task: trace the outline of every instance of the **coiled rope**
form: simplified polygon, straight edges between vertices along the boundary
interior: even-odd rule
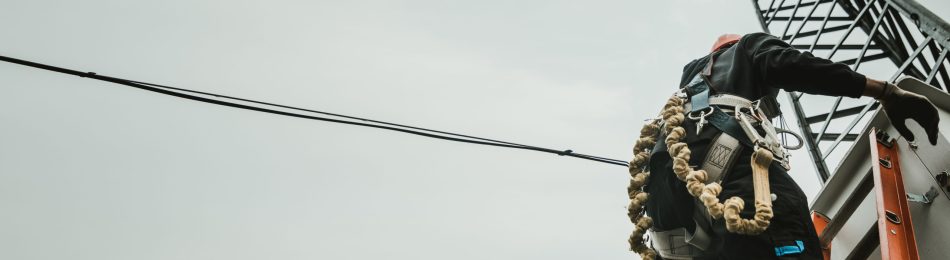
[[[643,126],[633,149],[634,157],[630,164],[629,171],[631,177],[628,192],[629,197],[628,214],[635,228],[628,241],[631,246],[631,250],[639,254],[645,260],[654,260],[657,253],[644,243],[647,230],[652,226],[652,219],[644,214],[644,207],[650,195],[642,189],[651,174],[647,171],[650,155],[650,150],[656,143],[656,139],[660,134],[660,130],[667,134],[665,141],[669,152],[673,160],[673,171],[677,178],[685,182],[689,193],[700,200],[705,206],[710,216],[716,219],[725,217],[727,231],[738,234],[753,235],[761,233],[768,227],[773,216],[768,181],[768,168],[772,160],[772,152],[759,146],[752,155],[756,213],[752,219],[743,219],[739,214],[744,207],[744,201],[738,197],[731,197],[722,204],[717,197],[723,188],[717,183],[705,184],[708,174],[703,170],[696,170],[689,166],[691,152],[684,140],[686,132],[682,125],[685,120],[685,98],[674,94],[667,101],[660,114],[662,121],[658,119],[651,120]]]

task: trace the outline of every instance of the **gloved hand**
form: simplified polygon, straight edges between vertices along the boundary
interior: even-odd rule
[[[890,83],[886,83],[883,92],[878,98],[883,107],[888,118],[901,135],[905,137],[908,141],[914,141],[915,139],[912,133],[905,124],[906,119],[912,119],[918,122],[925,130],[932,145],[936,145],[937,136],[938,130],[939,116],[935,107],[926,97],[913,93],[902,90],[897,86]]]

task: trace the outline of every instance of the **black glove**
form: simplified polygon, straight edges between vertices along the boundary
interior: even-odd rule
[[[918,122],[925,130],[932,145],[936,145],[938,129],[939,116],[935,107],[926,97],[913,93],[905,91],[890,83],[886,83],[883,91],[880,97],[878,98],[883,107],[888,118],[901,135],[905,137],[908,141],[915,141],[914,137],[912,133],[905,124],[905,120],[912,119]]]

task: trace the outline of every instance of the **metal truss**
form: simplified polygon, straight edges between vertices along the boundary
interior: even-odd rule
[[[947,56],[950,51],[950,25],[913,0],[752,0],[759,21],[764,32],[776,35],[799,50],[812,52],[816,56],[826,58],[849,65],[853,69],[873,78],[895,81],[902,75],[917,77],[946,92],[950,79],[947,70]],[[823,183],[828,179],[830,173],[825,160],[838,148],[841,152],[842,143],[853,144],[863,127],[858,127],[859,123],[866,123],[865,115],[880,105],[875,101],[862,99],[859,105],[843,105],[841,97],[835,98],[831,106],[819,111],[806,111],[805,101],[809,110],[815,110],[816,101],[806,102],[806,100],[819,100],[828,98],[794,92],[787,93],[809,154]],[[868,64],[871,69],[860,70],[862,64]],[[817,105],[821,107],[828,106],[825,102]],[[836,131],[829,133],[829,125]]]

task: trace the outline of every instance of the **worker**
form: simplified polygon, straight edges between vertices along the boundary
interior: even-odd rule
[[[648,153],[650,158],[636,158],[631,164],[631,218],[638,227],[631,239],[632,248],[646,258],[669,259],[821,259],[822,255],[816,231],[810,219],[807,197],[787,172],[789,168],[787,150],[774,138],[775,132],[769,121],[780,114],[776,97],[780,90],[830,96],[873,97],[879,101],[893,126],[909,141],[916,140],[905,124],[905,120],[913,119],[924,128],[930,143],[935,145],[939,118],[935,107],[926,97],[906,91],[891,83],[869,78],[850,69],[847,65],[815,57],[811,53],[798,51],[785,42],[769,34],[755,33],[742,36],[731,34],[720,36],[708,55],[692,61],[684,67],[680,97],[671,98],[662,117],[654,121],[654,126],[644,128],[635,153]],[[758,159],[763,154],[768,155],[762,168],[766,194],[761,194],[755,175]],[[641,240],[643,229],[650,227],[648,240]],[[678,155],[682,160],[680,169],[676,170]],[[678,139],[686,145],[677,146]],[[675,133],[684,137],[669,137]]]

